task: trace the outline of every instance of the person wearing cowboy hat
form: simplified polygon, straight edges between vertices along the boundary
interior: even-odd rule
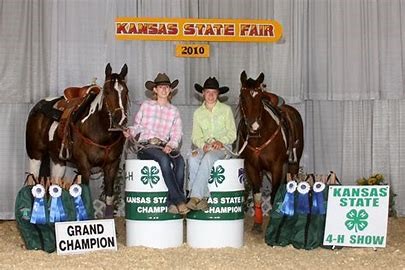
[[[189,169],[189,184],[188,186],[190,199],[186,206],[192,210],[208,210],[208,205],[207,198],[210,196],[208,186],[208,180],[210,176],[211,168],[216,160],[225,158],[227,153],[224,146],[231,148],[231,144],[236,140],[236,129],[235,120],[230,106],[223,103],[218,100],[218,96],[229,91],[229,88],[225,86],[220,87],[216,77],[209,77],[202,86],[197,83],[194,86],[196,91],[202,94],[204,100],[202,105],[193,113],[192,143],[196,148],[191,154],[188,159]]]
[[[139,110],[135,116],[133,126],[129,126],[123,133],[126,138],[137,138],[138,142],[144,146],[138,153],[138,158],[144,160],[155,160],[160,166],[164,180],[168,189],[167,203],[169,212],[174,214],[178,213],[184,215],[189,211],[185,203],[186,199],[184,189],[184,173],[185,163],[183,157],[180,155],[179,148],[183,133],[182,130],[182,122],[178,108],[170,103],[172,92],[178,84],[178,79],[171,82],[168,76],[164,73],[158,73],[154,81],[147,81],[144,86],[149,90],[153,92],[153,98],[142,103]]]

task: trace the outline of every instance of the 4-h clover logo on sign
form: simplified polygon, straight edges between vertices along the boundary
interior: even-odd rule
[[[146,185],[149,183],[150,187],[153,188],[152,184],[156,184],[159,182],[160,178],[158,175],[159,171],[157,167],[156,166],[152,166],[149,171],[149,167],[148,166],[144,166],[141,170],[141,173],[142,175],[140,179],[142,183]]]
[[[225,171],[225,169],[220,165],[215,168],[213,167],[211,170],[210,179],[209,177],[208,183],[210,183],[210,184],[214,182],[216,187],[218,187],[218,184],[222,184],[225,179],[224,173]]]
[[[354,229],[356,233],[359,231],[363,231],[368,225],[368,220],[367,222],[368,217],[368,213],[363,209],[361,209],[358,213],[355,209],[351,209],[346,215],[346,219],[347,217],[349,219],[345,221],[345,225],[349,231]]]

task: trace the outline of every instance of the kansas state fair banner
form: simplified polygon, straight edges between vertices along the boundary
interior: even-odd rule
[[[117,17],[115,23],[115,31],[116,39],[121,40],[151,40],[174,41],[178,40],[189,41],[248,42],[277,42],[282,36],[282,28],[281,24],[274,20],[250,20],[228,19],[205,19],[183,18],[177,18]]]

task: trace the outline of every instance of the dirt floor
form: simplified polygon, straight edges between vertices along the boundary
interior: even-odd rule
[[[251,232],[252,219],[246,217],[245,232],[245,244],[242,248],[202,249],[194,249],[184,244],[180,248],[162,249],[157,249],[138,247],[125,247],[125,218],[116,218],[116,224],[118,243],[118,251],[98,252],[76,255],[61,256],[55,253],[49,254],[42,251],[26,251],[19,233],[15,221],[0,221],[0,269],[46,269],[181,269],[405,269],[405,218],[389,218],[387,247],[375,250],[368,248],[345,248],[338,250],[328,250],[320,248],[310,251],[298,250],[291,246],[283,247],[270,247],[264,241],[264,234],[258,235]]]

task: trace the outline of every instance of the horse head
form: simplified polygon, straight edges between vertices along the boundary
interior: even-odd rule
[[[262,100],[263,96],[263,85],[264,75],[262,72],[256,79],[248,78],[245,71],[243,71],[240,77],[241,83],[240,98],[240,102],[239,106],[246,126],[251,134],[256,134],[260,129],[262,124],[262,120],[261,118],[263,110]]]
[[[127,124],[128,117],[127,114],[128,104],[129,100],[128,95],[128,89],[126,83],[126,76],[128,71],[128,67],[125,63],[119,74],[113,73],[110,64],[107,64],[105,71],[105,80],[103,88],[103,94],[105,105],[109,115],[110,121],[110,129],[120,129]]]

